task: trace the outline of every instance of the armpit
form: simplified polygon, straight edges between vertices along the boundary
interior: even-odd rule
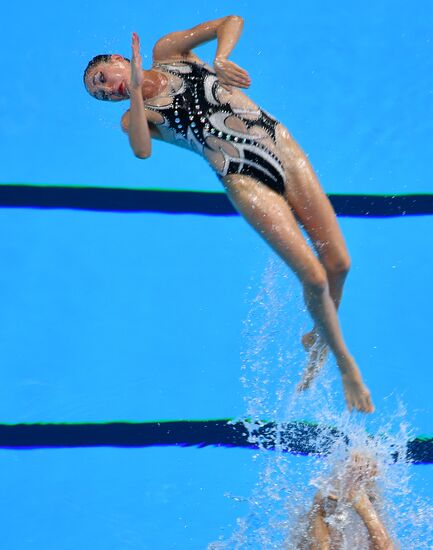
[[[121,118],[121,128],[124,133],[128,133],[129,129],[130,110],[129,112],[129,110],[125,112]],[[148,120],[148,123],[150,134],[152,138],[162,140],[162,136],[160,132],[153,123]]]
[[[149,123],[149,128],[151,136],[154,139],[162,140],[163,142],[163,138],[158,128],[157,128],[151,123]]]

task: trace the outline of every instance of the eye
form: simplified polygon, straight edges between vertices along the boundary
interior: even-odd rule
[[[99,82],[101,83],[105,83],[106,81],[104,74],[101,71],[99,78]]]

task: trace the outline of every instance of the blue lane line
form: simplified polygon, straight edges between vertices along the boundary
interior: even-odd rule
[[[0,207],[9,208],[63,209],[113,212],[148,212],[174,214],[199,214],[213,216],[233,216],[238,214],[224,193],[143,189],[50,186],[30,185],[6,185],[0,185]],[[332,194],[328,195],[338,216],[356,217],[391,217],[433,214],[433,194],[389,195],[360,195]]]

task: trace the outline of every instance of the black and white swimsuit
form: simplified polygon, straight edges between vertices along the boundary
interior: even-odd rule
[[[165,140],[191,149],[202,155],[207,147],[206,139],[211,136],[225,140],[235,147],[238,156],[230,155],[222,146],[220,150],[224,157],[224,162],[221,171],[214,168],[220,178],[230,174],[244,174],[255,178],[280,194],[284,193],[285,176],[283,166],[277,155],[262,143],[264,136],[276,143],[275,131],[278,121],[258,107],[257,118],[252,120],[241,115],[247,113],[241,109],[234,108],[228,103],[222,103],[218,98],[219,83],[216,74],[210,66],[188,61],[178,61],[171,63],[157,63],[153,66],[162,71],[176,76],[182,81],[178,90],[170,92],[171,103],[163,106],[157,106],[145,103],[146,108],[158,112],[163,118],[163,122],[156,125]],[[234,130],[226,125],[226,120],[233,117],[239,117],[247,131]],[[255,129],[261,129],[257,135]]]

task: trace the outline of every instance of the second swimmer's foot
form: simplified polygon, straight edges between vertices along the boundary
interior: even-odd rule
[[[307,364],[302,375],[301,381],[297,384],[297,391],[303,391],[309,388],[311,384],[318,374],[326,362],[328,356],[329,350],[328,346],[324,343],[318,334],[313,330],[305,334],[302,338],[302,343],[308,354]]]
[[[378,465],[376,460],[368,453],[363,450],[354,450],[349,459],[346,469],[346,475],[348,488],[347,495],[347,499],[352,502],[357,499],[358,494],[361,490],[364,491],[371,503],[377,498],[377,490],[376,479],[378,475]]]
[[[361,412],[368,413],[374,412],[374,407],[369,390],[362,380],[360,371],[352,359],[349,364],[346,363],[344,367],[339,364],[342,371],[342,381],[347,405],[350,411],[355,409]]]

